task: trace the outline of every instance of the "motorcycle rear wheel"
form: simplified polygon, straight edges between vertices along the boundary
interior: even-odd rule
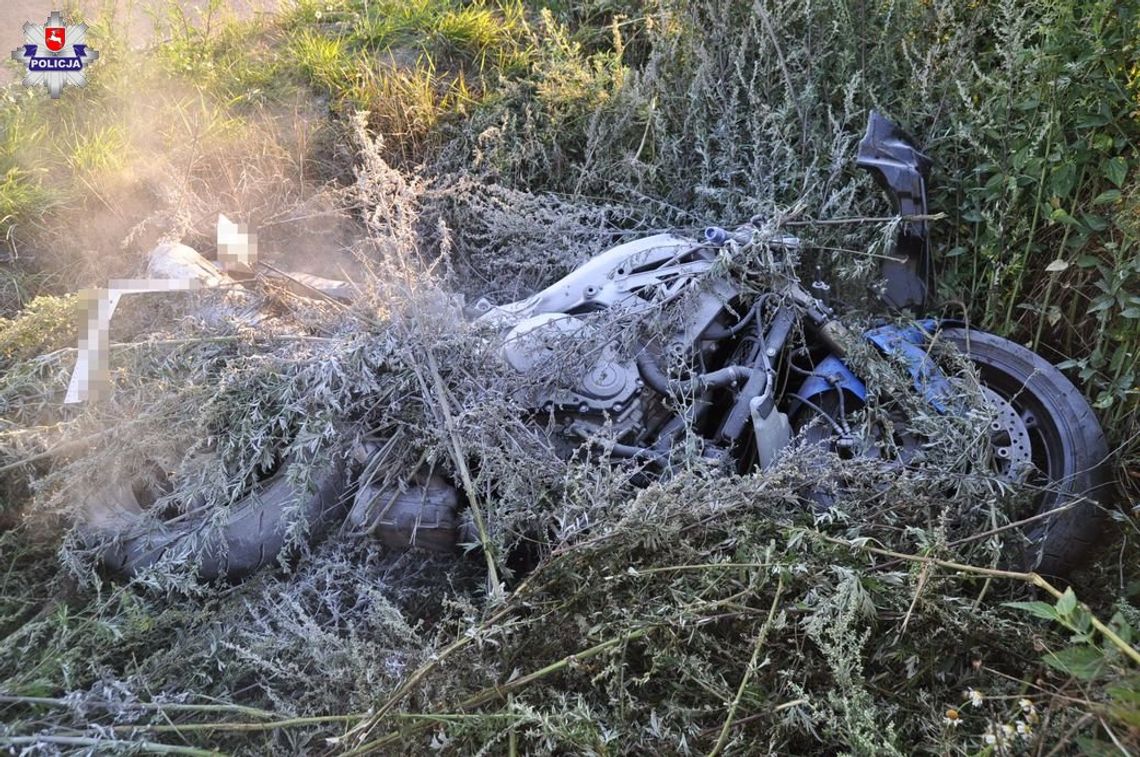
[[[129,578],[163,562],[192,565],[200,579],[236,581],[275,561],[286,547],[289,528],[303,518],[311,540],[342,520],[345,512],[345,466],[334,459],[320,465],[313,479],[313,490],[303,491],[290,483],[286,474],[290,460],[286,461],[223,514],[221,524],[212,521],[216,513],[200,504],[165,520],[150,509],[157,496],[166,492],[156,491],[152,481],[117,481],[92,492],[85,500],[82,520],[77,525],[81,541],[94,550],[100,566],[115,576]]]
[[[1057,368],[1027,348],[993,334],[962,328],[947,328],[939,332],[938,339],[951,343],[977,367],[981,384],[1014,409],[1029,436],[1031,461],[1046,481],[1037,503],[1037,515],[1058,511],[1053,515],[1030,524],[1023,530],[1025,545],[1020,567],[1048,577],[1064,578],[1094,557],[1107,525],[1112,488],[1107,462],[1109,454],[1106,438],[1090,406],[1075,386]]]

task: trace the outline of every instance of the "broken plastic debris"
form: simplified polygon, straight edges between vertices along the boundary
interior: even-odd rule
[[[198,280],[205,286],[215,286],[225,283],[232,283],[233,280],[195,250],[186,245],[178,243],[164,243],[157,246],[148,256],[147,274],[151,279]]]
[[[135,293],[185,291],[231,283],[232,279],[190,247],[179,243],[164,243],[157,246],[148,256],[147,279],[111,280],[107,289],[87,289],[80,293],[82,317],[77,359],[63,404],[72,404],[88,400],[96,401],[109,391],[109,331],[111,318],[122,295]]]

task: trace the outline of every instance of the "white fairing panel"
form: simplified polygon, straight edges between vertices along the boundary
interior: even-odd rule
[[[712,266],[712,259],[700,259],[678,262],[678,258],[700,247],[695,240],[671,234],[659,234],[619,245],[596,256],[547,288],[526,299],[493,307],[481,316],[478,320],[506,326],[539,313],[562,313],[573,312],[582,307],[607,308],[619,305],[639,309],[650,304],[636,293],[657,285],[670,295]]]

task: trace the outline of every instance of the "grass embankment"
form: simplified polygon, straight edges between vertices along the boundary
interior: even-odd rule
[[[1020,581],[991,571],[1003,535],[954,530],[988,513],[996,498],[964,485],[947,504],[947,480],[855,470],[865,487],[819,523],[791,496],[818,473],[807,459],[765,478],[726,479],[699,468],[637,496],[621,472],[544,458],[502,397],[488,397],[477,377],[489,360],[462,326],[444,316],[442,290],[497,291],[504,297],[532,288],[628,233],[785,214],[789,221],[887,215],[883,197],[850,165],[869,108],[905,123],[933,157],[932,210],[942,299],[980,325],[1065,362],[1095,404],[1118,452],[1116,471],[1133,497],[1138,443],[1140,73],[1136,8],[1106,1],[1036,8],[982,2],[557,4],[301,2],[277,17],[236,22],[216,7],[205,25],[183,23],[176,10],[167,20],[169,40],[143,55],[124,56],[110,20],[93,19],[92,45],[104,52],[88,89],[68,91],[60,102],[14,88],[0,116],[0,216],[10,252],[20,257],[0,281],[5,314],[25,313],[0,327],[0,463],[37,458],[6,471],[8,508],[31,498],[29,523],[0,535],[0,745],[34,740],[60,749],[145,742],[170,749],[345,751],[365,744],[467,751],[1113,753],[1137,742],[1137,669],[1124,649],[1138,627],[1135,528],[1122,522],[1118,551],[1077,585],[1084,607],[1072,595],[1015,609]],[[340,537],[285,574],[266,573],[233,590],[176,585],[176,577],[153,576],[151,589],[73,583],[58,565],[59,535],[50,514],[67,512],[67,487],[82,486],[40,454],[61,432],[92,438],[88,475],[185,434],[227,434],[233,449],[254,461],[284,425],[316,436],[343,414],[367,418],[446,468],[455,457],[437,395],[423,390],[427,338],[443,360],[445,392],[498,547],[534,541],[542,563],[504,600],[482,595],[481,562],[442,565]],[[209,341],[191,324],[171,344],[125,350],[117,398],[65,417],[55,406],[68,362],[30,357],[69,343],[62,293],[129,273],[154,241],[165,234],[208,248],[216,212],[243,217],[274,255],[331,258],[347,245],[367,259],[380,325],[340,313],[301,313],[314,345],[303,350],[234,333],[232,342]],[[820,252],[807,263],[831,269],[843,296],[862,306],[889,228],[874,224],[795,226]],[[60,554],[84,576],[71,543]]]

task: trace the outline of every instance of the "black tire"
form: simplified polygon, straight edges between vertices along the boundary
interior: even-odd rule
[[[194,566],[200,579],[237,581],[276,560],[285,545],[288,527],[299,518],[305,519],[311,541],[345,516],[345,466],[337,459],[319,467],[314,479],[315,491],[297,492],[286,478],[289,459],[230,509],[223,524],[212,528],[210,514],[201,509],[164,522],[146,512],[148,496],[142,481],[117,482],[88,496],[84,510],[85,520],[78,525],[81,539],[94,549],[101,566],[114,575],[128,578],[165,560]]]
[[[937,337],[954,345],[976,365],[982,384],[1006,400],[1026,423],[1031,445],[1033,463],[1048,485],[1036,504],[1038,515],[1068,506],[1066,510],[1027,526],[1023,532],[1028,544],[1020,567],[1048,577],[1064,578],[1093,558],[1104,535],[1112,489],[1107,461],[1109,456],[1106,438],[1093,412],[1079,390],[1055,367],[1025,347],[988,333],[960,328],[945,328]]]

